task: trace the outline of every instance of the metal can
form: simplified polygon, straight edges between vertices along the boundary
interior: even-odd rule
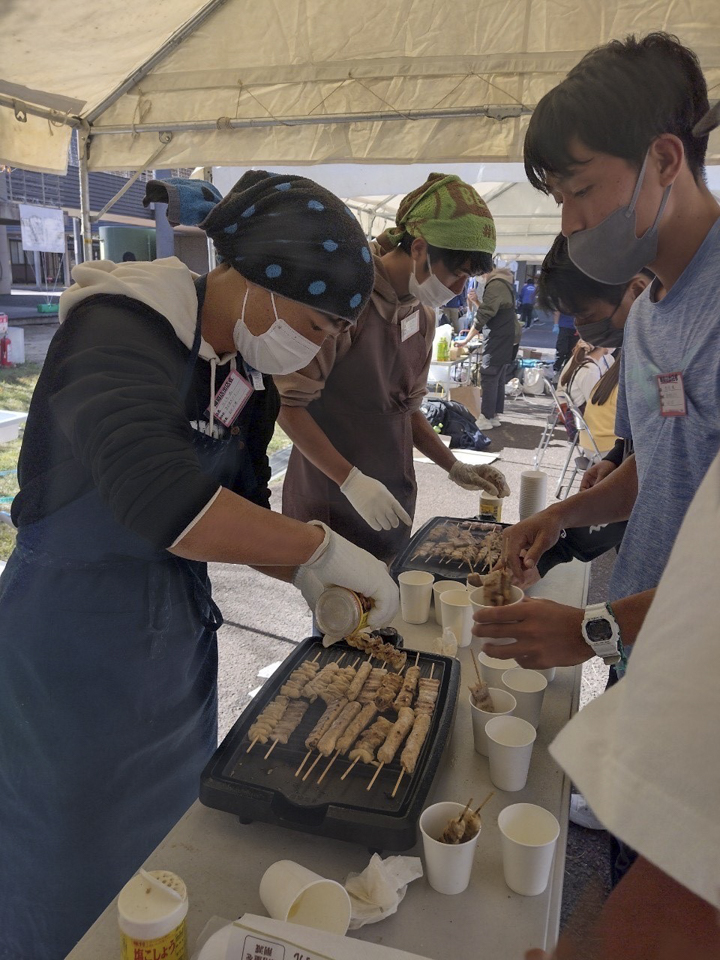
[[[315,609],[315,619],[322,634],[334,637],[349,637],[366,627],[371,603],[367,598],[346,588],[337,586],[331,586],[322,593],[317,602]]]

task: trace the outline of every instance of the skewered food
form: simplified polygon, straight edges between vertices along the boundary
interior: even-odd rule
[[[481,828],[481,821],[480,812],[485,805],[494,795],[494,790],[485,799],[474,812],[470,810],[472,800],[468,801],[466,807],[458,817],[451,819],[438,839],[441,843],[456,844],[472,840],[479,832]]]
[[[373,668],[362,689],[357,699],[362,703],[366,703],[373,702],[379,691],[383,679],[387,674],[387,670],[383,668]]]
[[[374,719],[377,714],[377,709],[372,702],[361,707],[360,711],[357,715],[350,723],[343,734],[337,739],[336,748],[341,755],[345,755],[355,742],[359,736]]]
[[[356,675],[356,670],[351,666],[337,670],[326,688],[320,691],[320,697],[328,703],[335,699],[342,698],[349,699],[347,695],[350,686]]]
[[[411,706],[417,688],[421,670],[418,666],[411,666],[406,670],[402,687],[394,700],[393,707],[397,713],[401,707],[407,707]]]
[[[347,702],[340,713],[331,723],[326,731],[318,742],[318,750],[324,756],[328,757],[334,752],[337,740],[344,732],[353,719],[361,712],[362,706],[358,702]]]
[[[484,603],[488,606],[503,606],[512,602],[512,574],[505,566],[499,566],[483,578],[483,597]]]
[[[346,699],[339,699],[329,704],[311,732],[306,739],[305,745],[308,750],[312,750],[316,748],[321,738],[332,723],[341,712],[347,703]]]
[[[455,845],[464,841],[465,830],[464,811],[460,816],[451,819],[447,824],[439,838],[439,842]]]
[[[283,744],[287,744],[289,738],[300,723],[310,705],[308,701],[301,699],[291,701],[282,717],[270,735],[270,738]]]
[[[348,689],[346,696],[349,701],[357,700],[363,688],[366,681],[370,676],[373,668],[370,660],[366,660],[358,669]]]
[[[401,755],[401,765],[409,775],[413,773],[421,750],[430,728],[432,718],[429,713],[421,713],[415,717],[414,723],[406,744]]]
[[[407,707],[401,707],[399,713],[397,720],[390,730],[384,743],[377,753],[378,760],[386,764],[391,763],[397,751],[409,733],[413,725],[415,718],[413,710]]]
[[[433,529],[429,535],[412,555],[411,560],[433,561],[437,563],[455,563],[469,566],[472,572],[476,567],[488,569],[493,566],[501,556],[502,544],[502,528],[494,525],[469,521],[457,523],[446,522]]]
[[[383,744],[392,726],[391,722],[383,717],[379,717],[371,726],[362,733],[348,755],[350,760],[359,760],[363,763],[368,764],[374,762],[376,750]]]
[[[314,679],[310,680],[304,688],[303,695],[312,702],[325,691],[334,678],[335,674],[341,669],[336,661],[332,661],[323,667]]]
[[[424,678],[420,678],[418,685],[418,693],[415,705],[415,714],[424,713],[432,714],[438,695],[440,683],[438,679]]]
[[[315,677],[319,670],[319,663],[315,662],[305,661],[299,667],[295,669],[287,680],[280,689],[281,694],[287,696],[291,699],[297,699],[301,697],[305,688],[310,681]]]
[[[279,695],[266,706],[255,722],[249,729],[248,734],[251,741],[259,740],[263,744],[267,742],[270,734],[282,717],[289,703],[289,698],[286,696]]]
[[[345,639],[350,646],[369,654],[373,659],[378,659],[386,663],[394,670],[400,671],[404,668],[407,658],[407,653],[397,648],[392,644],[384,642],[380,635],[372,633],[359,633]]]
[[[495,707],[490,693],[488,684],[480,678],[475,684],[470,685],[471,701],[475,707],[485,712],[495,712]]]
[[[389,708],[393,702],[403,684],[403,678],[401,674],[397,673],[387,673],[383,679],[375,699],[375,704],[380,712],[383,712]]]

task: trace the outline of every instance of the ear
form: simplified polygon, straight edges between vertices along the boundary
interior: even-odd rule
[[[649,149],[649,157],[656,165],[659,173],[660,185],[665,187],[674,182],[682,170],[685,159],[684,147],[680,138],[672,134],[661,134],[652,143]]]
[[[410,254],[413,260],[420,264],[425,265],[427,258],[427,243],[422,237],[417,237],[412,242],[410,250]]]

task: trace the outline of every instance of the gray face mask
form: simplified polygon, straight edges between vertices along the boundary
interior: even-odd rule
[[[636,223],[635,208],[644,179],[647,162],[646,154],[630,204],[620,207],[594,227],[573,233],[568,238],[568,253],[571,260],[582,272],[598,282],[616,285],[626,283],[643,268],[655,260],[657,254],[658,236],[658,226],[664,211],[672,185],[666,186],[654,224],[640,237],[636,237]]]
[[[624,329],[615,327],[612,322],[614,316],[618,308],[616,308],[610,316],[597,321],[582,324],[576,328],[581,338],[594,347],[603,347],[614,349],[621,346],[623,342]]]

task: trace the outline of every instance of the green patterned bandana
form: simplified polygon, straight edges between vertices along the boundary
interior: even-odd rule
[[[486,203],[474,188],[456,176],[432,173],[424,184],[404,197],[396,215],[396,228],[387,229],[377,240],[385,251],[397,246],[406,232],[415,237],[421,237],[436,248],[493,254],[496,246],[496,232],[494,222]]]

